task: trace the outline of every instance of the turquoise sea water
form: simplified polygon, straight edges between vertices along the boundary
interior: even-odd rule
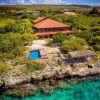
[[[68,88],[64,89],[60,88],[55,89],[51,94],[46,94],[42,92],[38,92],[33,96],[22,97],[10,96],[6,96],[4,95],[0,96],[0,100],[100,100],[100,77],[96,77],[96,78],[83,81],[76,83],[78,84],[73,84]]]

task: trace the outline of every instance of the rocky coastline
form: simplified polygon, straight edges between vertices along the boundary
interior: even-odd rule
[[[30,75],[15,77],[17,76],[7,76],[0,79],[0,91],[1,91],[14,88],[17,86],[24,86],[24,88],[29,89],[29,88],[33,88],[33,86],[28,85],[31,83],[33,83],[40,82],[48,80],[58,80],[66,78],[66,79],[77,78],[88,78],[90,76],[95,76],[100,75],[100,63],[97,63],[91,66],[93,67],[89,68],[90,67],[82,68],[76,68],[74,69],[70,67],[60,67],[62,66],[54,67],[50,67],[48,66],[40,72],[38,74],[32,73]]]

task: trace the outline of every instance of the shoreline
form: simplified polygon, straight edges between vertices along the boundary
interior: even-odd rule
[[[97,96],[99,93],[99,88],[98,91],[97,92],[97,87],[99,87],[100,85],[100,84],[97,83],[100,83],[100,78],[99,76],[95,77],[88,77],[88,79],[83,79],[79,80],[75,79],[67,81],[66,79],[61,80],[60,79],[57,83],[57,80],[54,84],[56,85],[54,86],[55,85],[50,85],[49,88],[42,87],[42,89],[38,87],[39,89],[35,91],[33,89],[32,91],[30,90],[27,91],[27,94],[25,91],[27,90],[21,91],[20,87],[18,91],[19,91],[21,92],[16,92],[15,88],[14,90],[13,88],[10,93],[8,89],[8,91],[1,94],[0,96],[1,98],[5,98],[5,99],[6,100],[6,98],[17,99],[18,98],[19,100],[19,98],[23,99],[21,98],[25,99],[28,98],[30,100],[34,98],[34,99],[37,98],[37,99],[40,98],[40,99],[42,98],[44,100],[44,95],[47,99],[49,95],[49,97],[51,97],[55,96],[53,95],[57,96],[58,99],[60,94],[61,96],[60,100],[61,99],[62,99],[64,95],[66,99],[67,97],[71,98],[71,96],[76,95],[74,94],[79,95],[76,97],[80,96],[80,91],[83,95],[87,90],[89,94],[87,95],[90,96],[91,94],[89,91],[90,89],[93,90],[92,94],[94,94],[94,92]],[[44,82],[40,85],[44,86],[45,82]],[[48,82],[46,82],[47,87],[48,86]],[[58,87],[57,84],[59,82],[60,83]],[[92,96],[95,97],[95,96],[96,95]],[[52,99],[55,100],[55,98]],[[25,94],[22,93],[24,92]],[[53,88],[51,87],[53,86]],[[78,91],[77,89],[78,87]],[[28,87],[28,84],[27,85]]]
[[[53,81],[65,79],[71,80],[72,79],[81,79],[90,77],[99,76],[100,74],[100,63],[97,64],[96,64],[91,68],[81,68],[77,70],[77,69],[67,68],[65,66],[65,68],[58,66],[60,67],[54,67],[53,69],[50,67],[49,66],[42,70],[40,74],[36,76],[36,75],[23,76],[17,77],[9,77],[9,78],[7,77],[1,81],[0,82],[1,86],[0,84],[0,92],[10,89],[14,88],[15,87],[27,84],[31,84],[31,83],[33,84],[37,82],[43,82],[47,80],[48,81],[53,80]]]
[[[84,77],[83,77],[80,79],[76,77],[70,79],[62,78],[64,79],[55,80],[51,80],[41,81],[39,84],[38,82],[25,84],[21,85],[15,86],[6,90],[0,91],[1,95],[5,94],[3,95],[5,95],[17,97],[24,97],[31,96],[35,95],[38,91],[42,92],[46,94],[51,94],[54,90],[58,88],[65,89],[70,88],[70,86],[71,86],[78,83],[86,81],[95,79],[100,77],[100,73],[99,75]],[[66,86],[64,85],[67,84]],[[51,83],[51,87],[50,85]],[[39,88],[36,88],[37,87]]]

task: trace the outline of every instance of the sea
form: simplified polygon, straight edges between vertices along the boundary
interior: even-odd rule
[[[0,100],[100,100],[100,77],[94,77],[89,79],[88,79],[74,83],[75,84],[69,84],[71,85],[67,88],[62,88],[58,87],[60,88],[56,88],[51,92],[53,93],[47,94],[49,93],[45,93],[41,91],[37,91],[35,94],[30,96],[31,95],[27,96],[29,95],[23,97],[14,95],[9,95],[5,94],[7,95],[4,94],[0,95]],[[64,83],[67,84],[67,83],[68,82]]]

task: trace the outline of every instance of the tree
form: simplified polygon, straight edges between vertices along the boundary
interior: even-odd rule
[[[100,51],[100,44],[97,44],[92,47],[97,51]]]
[[[22,38],[22,40],[24,43],[24,45],[28,45],[31,41],[32,43],[32,40],[34,40],[38,39],[37,35],[33,34],[23,34],[21,40]]]
[[[58,33],[54,35],[53,36],[52,38],[54,43],[61,43],[66,40],[68,36],[66,34],[62,33]]]
[[[87,31],[84,31],[76,33],[76,36],[82,38],[84,38],[87,42],[91,42],[93,37],[93,34],[90,32],[86,30]]]
[[[98,14],[99,12],[96,7],[92,7],[94,8],[88,13],[91,14]]]
[[[21,34],[15,33],[11,33],[9,34],[4,34],[2,35],[1,33],[0,38],[0,51],[1,57],[3,54],[7,54],[3,57],[7,56],[5,57],[9,56],[13,57],[20,56],[22,55],[24,50],[24,46],[29,44],[29,43],[33,41],[31,40],[37,39],[37,36],[33,34]]]
[[[79,50],[83,50],[87,48],[84,46],[87,46],[87,44],[85,40],[81,38],[77,37],[74,37],[70,38],[70,39],[65,41],[61,47],[61,50],[64,52],[72,51]]]
[[[92,32],[94,36],[98,36],[100,33],[100,27],[98,26],[91,28],[91,32]]]
[[[93,37],[93,42],[96,43],[100,44],[100,36],[97,36]]]
[[[0,27],[0,34],[4,34],[5,32],[5,27]]]
[[[5,33],[14,32],[19,32],[19,28],[17,24],[15,23],[10,23],[6,25],[5,28]]]
[[[94,43],[93,47],[96,51],[100,51],[100,36],[97,36],[93,38],[93,43]]]
[[[26,19],[22,19],[22,20],[14,22],[15,23],[10,23],[5,26],[6,27],[0,28],[0,33],[10,33],[11,32],[16,33],[17,32],[22,34],[27,33],[28,34],[32,33],[33,29],[32,31],[32,25],[30,21],[31,20]]]
[[[27,34],[32,33],[32,26],[31,22],[27,19],[22,19],[21,21],[17,23],[18,25],[18,29],[19,27],[20,33],[24,34],[22,33],[29,33]]]

